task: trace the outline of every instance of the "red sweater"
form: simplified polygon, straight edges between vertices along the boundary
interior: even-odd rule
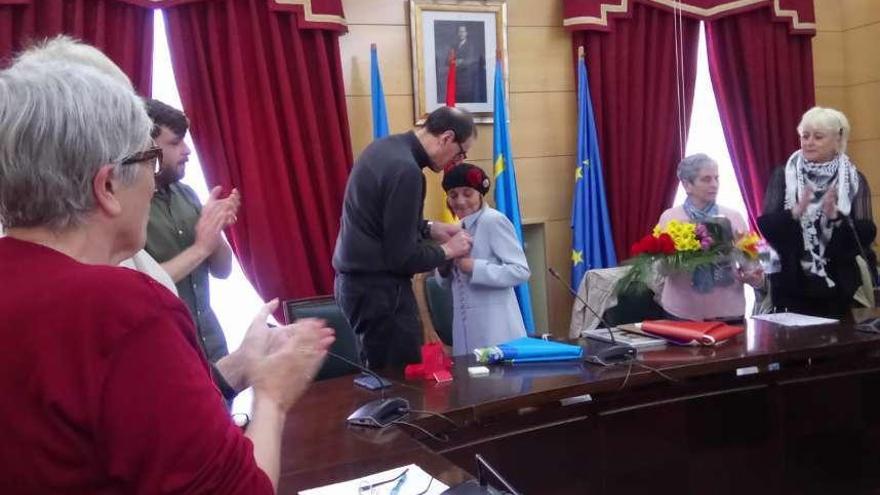
[[[184,304],[163,287],[144,275],[125,268],[82,264],[52,249],[4,237],[0,244],[0,414],[4,431],[0,451],[0,494],[253,494],[274,493],[269,479],[255,464],[251,442],[232,424],[197,343],[192,321]]]

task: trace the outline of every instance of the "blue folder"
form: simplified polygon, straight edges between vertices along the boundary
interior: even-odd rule
[[[565,361],[578,360],[582,358],[583,350],[580,346],[550,341],[534,338],[524,337],[507,342],[494,347],[484,348],[473,350],[478,362],[491,364],[500,362],[509,363],[543,362],[552,361]]]

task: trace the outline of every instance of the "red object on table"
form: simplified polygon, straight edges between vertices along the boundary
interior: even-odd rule
[[[447,356],[442,343],[437,342],[423,345],[421,351],[422,359],[422,363],[407,365],[405,369],[405,377],[409,380],[421,378],[427,380],[433,379],[439,382],[452,381],[452,376],[449,370],[452,365],[452,360]]]

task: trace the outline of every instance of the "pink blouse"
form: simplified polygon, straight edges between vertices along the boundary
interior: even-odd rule
[[[745,311],[745,301],[742,283],[735,280],[731,285],[720,287],[714,287],[709,293],[702,293],[695,291],[692,287],[692,274],[677,273],[667,277],[664,284],[661,297],[661,304],[665,311],[679,318],[690,320],[704,320],[721,318],[742,317]],[[729,219],[735,234],[747,232],[748,228],[740,214],[733,210],[719,205],[719,214]],[[662,214],[658,223],[662,229],[670,220],[690,221],[682,206],[677,206],[667,210]]]

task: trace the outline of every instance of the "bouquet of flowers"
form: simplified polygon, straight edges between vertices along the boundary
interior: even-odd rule
[[[672,220],[663,229],[656,225],[652,233],[635,242],[631,249],[631,258],[624,262],[632,268],[619,282],[616,288],[618,293],[640,291],[647,288],[647,282],[655,271],[664,276],[673,273],[693,273],[703,267],[735,262],[741,265],[757,263],[759,250],[760,238],[756,233],[750,232],[735,239],[728,220],[720,217],[711,221],[697,223]]]

